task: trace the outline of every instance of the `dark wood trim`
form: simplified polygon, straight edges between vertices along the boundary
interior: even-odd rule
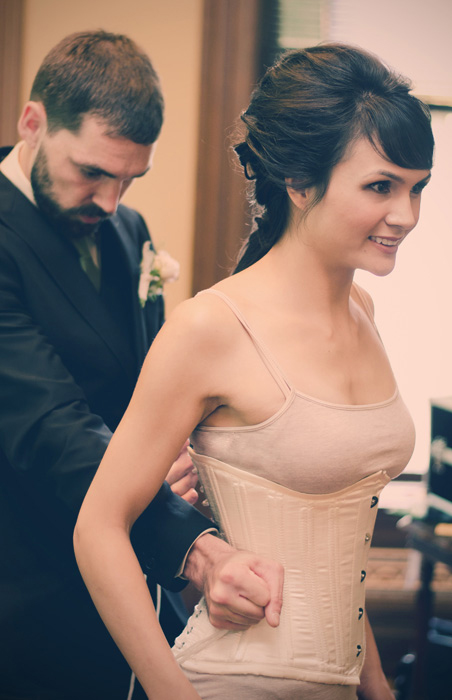
[[[17,122],[19,114],[21,53],[22,49],[22,34],[23,0],[0,0],[0,146],[13,145],[17,140]]]
[[[247,106],[251,91],[255,84],[260,66],[260,38],[261,0],[204,0],[203,43],[198,164],[196,200],[193,275],[193,293],[210,286],[231,272],[242,242],[247,234],[248,210],[245,192],[245,180],[235,163],[232,147],[234,130],[240,113]]]

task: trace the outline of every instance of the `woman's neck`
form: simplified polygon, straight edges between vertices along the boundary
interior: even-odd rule
[[[250,282],[259,294],[271,298],[277,303],[279,298],[287,309],[292,305],[298,310],[305,308],[308,312],[331,314],[348,313],[350,293],[354,274],[353,270],[329,266],[312,250],[306,246],[295,236],[286,236],[277,244],[259,261],[249,269]]]

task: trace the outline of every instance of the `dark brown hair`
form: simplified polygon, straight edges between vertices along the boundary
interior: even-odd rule
[[[291,186],[300,190],[314,187],[315,195],[311,207],[316,205],[325,194],[333,167],[342,159],[349,144],[359,137],[366,137],[383,156],[400,167],[415,169],[429,169],[432,165],[434,143],[428,107],[411,94],[409,81],[389,69],[376,56],[356,47],[331,42],[303,50],[288,51],[268,70],[252,94],[249,108],[240,116],[246,127],[245,138],[235,148],[248,180],[252,181],[250,197],[255,217],[253,229],[243,248],[236,271],[243,269],[260,259],[279,239],[287,228],[289,213],[289,201],[286,189],[286,178],[292,178]]]
[[[123,35],[97,30],[71,34],[58,43],[45,57],[35,77],[30,96],[32,100],[42,102],[46,110],[49,132],[64,128],[74,132],[78,131],[86,114],[92,115],[107,123],[110,135],[129,139],[139,144],[149,145],[157,139],[162,126],[164,105],[159,79],[147,55],[129,38]]]

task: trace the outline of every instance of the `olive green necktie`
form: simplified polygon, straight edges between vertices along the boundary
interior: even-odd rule
[[[90,241],[88,235],[73,241],[80,255],[80,265],[98,292],[100,288],[100,270],[94,261],[90,248]]]

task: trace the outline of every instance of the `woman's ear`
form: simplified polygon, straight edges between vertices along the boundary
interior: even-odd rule
[[[309,194],[310,190],[306,188],[302,189],[293,187],[293,178],[285,178],[287,193],[293,204],[299,209],[303,211],[305,210],[308,204],[309,200]]]
[[[47,130],[47,121],[46,112],[44,106],[41,102],[30,101],[25,104],[18,122],[18,132],[21,138],[28,146],[31,150],[35,150],[40,144],[43,137]]]

